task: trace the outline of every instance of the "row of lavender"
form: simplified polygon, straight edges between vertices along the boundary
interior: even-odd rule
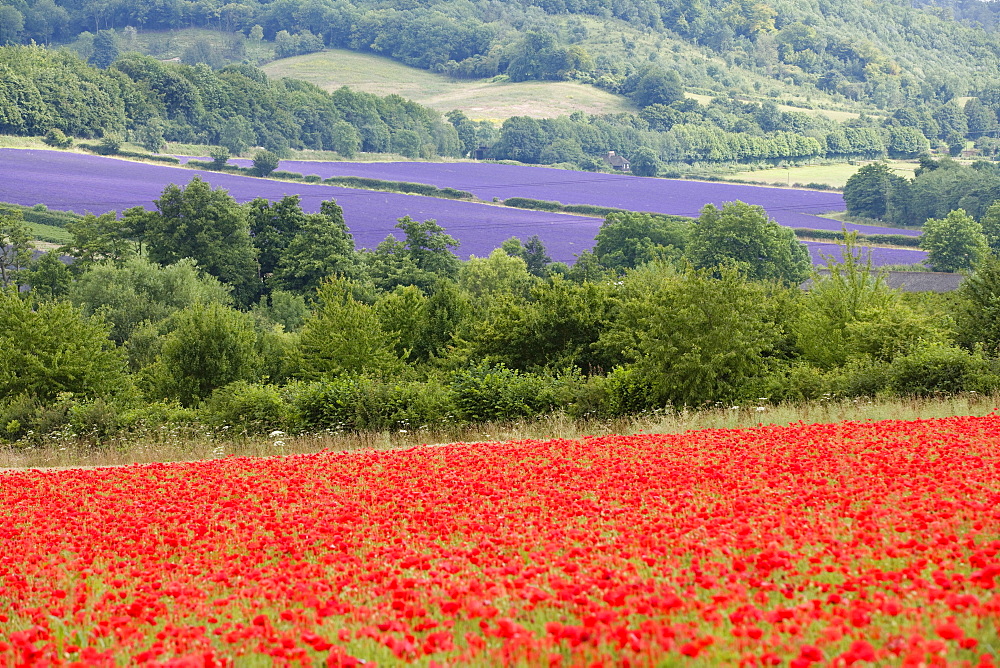
[[[460,256],[486,256],[507,238],[539,235],[556,261],[572,262],[579,253],[592,247],[601,220],[590,217],[515,209],[493,205],[313,184],[293,183],[63,152],[21,149],[0,149],[0,200],[29,206],[41,202],[54,209],[98,213],[138,206],[150,207],[168,183],[186,184],[196,173],[213,186],[224,188],[239,202],[262,196],[273,201],[290,194],[300,195],[304,211],[317,211],[321,201],[335,199],[344,209],[345,218],[359,247],[372,248],[393,232],[396,220],[406,214],[417,220],[434,219],[461,242]],[[811,214],[844,209],[841,196],[833,193],[574,172],[535,167],[474,163],[334,163],[285,161],[281,169],[322,176],[347,175],[425,183],[468,190],[485,200],[517,196],[559,201],[565,204],[589,204],[680,215],[696,215],[703,204],[739,200],[763,206],[780,224],[818,229],[840,229],[840,223]],[[926,255],[914,250],[874,249],[875,264],[919,263]],[[837,245],[807,243],[815,262],[822,262],[821,253],[839,254]],[[866,232],[900,232],[891,228],[854,226]]]

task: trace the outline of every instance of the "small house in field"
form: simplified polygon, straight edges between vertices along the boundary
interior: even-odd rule
[[[622,156],[617,155],[615,151],[608,151],[608,152],[603,159],[606,164],[616,171],[623,172],[630,172],[630,164],[628,160]]]
[[[478,146],[473,152],[473,158],[478,161],[486,160],[489,152],[490,148],[489,146]]]

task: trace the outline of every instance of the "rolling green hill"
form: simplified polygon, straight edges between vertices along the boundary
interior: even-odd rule
[[[517,83],[499,80],[459,80],[401,64],[384,57],[337,49],[277,60],[261,68],[272,78],[286,77],[305,80],[330,92],[345,85],[354,89],[383,96],[395,93],[441,112],[459,109],[473,119],[501,120],[516,115],[550,118],[569,114],[575,111],[596,114],[636,111],[635,107],[624,98],[588,85],[569,81],[553,82],[526,81]]]

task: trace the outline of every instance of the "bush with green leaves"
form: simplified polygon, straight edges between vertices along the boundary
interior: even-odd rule
[[[514,420],[533,417],[554,410],[559,404],[557,397],[558,381],[550,377],[520,372],[500,364],[496,365],[482,363],[456,372],[449,383],[460,420],[476,423]]]
[[[274,152],[266,150],[260,150],[254,154],[253,161],[253,172],[256,176],[265,177],[269,175],[276,170],[279,164],[280,160],[279,156]]]
[[[113,133],[106,133],[97,146],[96,151],[102,155],[111,155],[119,153],[124,142],[123,138],[119,134]]]
[[[108,397],[125,392],[132,386],[126,373],[124,353],[108,338],[109,327],[101,321],[85,318],[79,309],[66,302],[44,302],[35,309],[13,289],[0,289],[0,397],[26,395],[47,403],[61,393],[69,392],[82,397]]]
[[[262,433],[285,427],[289,424],[292,409],[281,389],[273,385],[264,385],[252,383],[245,380],[240,380],[223,387],[216,389],[207,401],[202,414],[208,423],[215,426],[229,426],[246,433]]]
[[[57,128],[49,129],[44,136],[43,141],[46,145],[56,148],[64,149],[69,147],[72,145],[73,141],[72,137],[68,137],[63,131]]]
[[[953,394],[970,390],[980,390],[991,391],[996,389],[996,374],[991,372],[989,360],[979,351],[970,351],[951,344],[930,342],[918,347],[908,354],[895,358],[889,367],[891,389],[898,395],[928,396],[940,394]]]
[[[455,408],[448,388],[437,382],[386,381],[364,376],[343,376],[316,382],[292,384],[287,388],[290,404],[294,407],[295,421],[287,425],[294,430],[311,431],[331,430],[336,431],[382,430],[389,429],[395,430],[437,426],[453,421]]]

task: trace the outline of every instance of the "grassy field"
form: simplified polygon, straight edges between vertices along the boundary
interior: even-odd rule
[[[820,183],[836,188],[843,188],[849,178],[868,162],[854,161],[850,163],[843,163],[823,165],[806,165],[787,168],[779,168],[738,172],[728,175],[733,178],[758,183],[787,185],[796,184]],[[889,160],[888,164],[895,173],[911,179],[917,164],[912,161]]]
[[[677,433],[694,430],[744,428],[762,424],[831,423],[846,421],[909,420],[965,415],[986,415],[999,409],[1000,397],[972,393],[953,397],[930,399],[838,400],[774,405],[764,403],[705,410],[683,410],[611,420],[573,420],[561,415],[523,422],[456,427],[445,431],[415,430],[407,433],[375,432],[268,437],[260,436],[244,437],[176,428],[163,429],[96,447],[89,441],[69,440],[55,441],[45,447],[24,449],[0,445],[0,470],[39,467],[111,466],[144,463],[214,459],[233,455],[257,457],[329,451],[378,450],[409,448],[425,444],[559,438],[574,439],[592,435],[651,433]]]
[[[627,101],[620,97],[587,85],[569,82],[493,82],[489,80],[458,80],[400,64],[387,58],[344,50],[327,51],[274,61],[262,67],[269,77],[287,77],[305,80],[331,91],[343,86],[380,95],[397,94],[443,112],[458,108],[474,119],[501,120],[514,115],[525,115],[544,118],[566,115],[578,110],[588,113],[612,113],[635,110]]]

